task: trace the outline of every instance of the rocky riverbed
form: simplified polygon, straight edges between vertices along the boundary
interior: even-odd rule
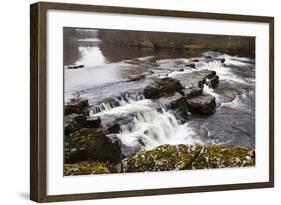
[[[65,66],[65,100],[64,115],[65,175],[99,174],[154,171],[161,171],[255,166],[255,61],[249,58],[233,56],[217,52],[198,52],[194,54],[185,54],[157,53],[157,55],[146,55],[148,51],[144,51],[137,57],[126,59],[115,58],[111,60],[96,46],[79,47],[81,54],[75,66]],[[93,54],[98,60],[92,61]]]

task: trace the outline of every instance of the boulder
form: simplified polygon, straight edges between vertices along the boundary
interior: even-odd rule
[[[136,172],[159,171],[184,170],[199,169],[221,168],[230,167],[246,167],[255,165],[255,151],[254,149],[238,147],[228,147],[216,145],[209,146],[207,145],[185,145],[182,144],[178,145],[162,145],[151,150],[139,152],[122,160],[122,172]]]
[[[171,105],[171,109],[177,110],[180,113],[181,117],[186,118],[188,115],[188,108],[187,101],[185,97],[182,97],[176,100],[171,102],[170,107]]]
[[[196,114],[209,115],[210,115],[214,113],[216,109],[216,104],[215,97],[212,96],[208,94],[205,94],[203,95],[189,99],[187,101],[188,108],[189,112]]]
[[[169,77],[165,78],[155,80],[156,86],[160,91],[163,94],[171,94],[175,92],[181,92],[183,88],[183,87],[180,82],[181,81],[172,78],[168,78]]]
[[[106,132],[107,136],[109,134],[116,134],[120,132],[121,130],[121,126],[123,125],[127,125],[133,121],[134,117],[134,115],[129,115],[131,114],[126,115],[122,115],[122,116],[112,114],[114,115],[102,115],[101,118],[101,128],[105,134]]]
[[[64,133],[67,135],[80,129],[81,129],[86,120],[86,117],[84,115],[80,114],[73,113],[73,114],[68,115],[64,117]]]
[[[184,145],[162,145],[158,147],[151,150],[139,152],[122,160],[123,172],[136,172],[159,171],[166,171],[177,170],[188,169],[194,158],[194,157],[198,155],[202,147],[193,145],[188,146]]]
[[[65,136],[65,163],[71,163],[85,161],[96,161],[116,163],[120,161],[122,156],[121,149],[121,142],[115,137],[107,137],[105,133],[101,129],[87,128],[83,128],[78,131],[74,132],[67,136]]]
[[[183,88],[179,80],[171,78],[165,77],[167,78],[163,78],[155,80],[153,85],[146,86],[144,90],[144,94],[145,98],[150,99],[156,99],[160,97],[165,95],[169,95],[174,93],[177,92],[181,93]]]
[[[101,124],[101,118],[98,116],[90,116],[92,117],[87,117],[83,124],[83,127],[88,128],[96,128],[100,126]]]
[[[187,88],[183,90],[184,96],[186,96],[186,98],[191,98],[199,96],[203,94],[203,88],[195,87],[189,87],[191,88]]]
[[[89,105],[88,100],[86,99],[79,98],[77,99],[71,99],[70,102],[66,103],[64,107],[64,115],[68,115],[73,113],[77,113],[79,114],[87,112],[87,108]]]
[[[146,86],[143,91],[145,98],[150,99],[156,99],[160,97],[160,90],[158,88],[148,85],[150,86]]]

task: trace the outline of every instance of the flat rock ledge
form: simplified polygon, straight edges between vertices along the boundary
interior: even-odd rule
[[[69,164],[65,164],[64,171],[65,175],[102,174],[117,173],[142,172],[164,171],[183,170],[206,169],[219,168],[223,168],[246,167],[255,166],[255,149],[239,147],[227,147],[219,145],[188,145],[180,144],[178,145],[162,145],[147,151],[141,151],[124,159],[118,164],[113,166],[112,164],[105,162],[89,162],[85,161],[80,163]]]

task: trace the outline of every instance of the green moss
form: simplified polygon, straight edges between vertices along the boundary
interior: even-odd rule
[[[214,146],[208,146],[203,148],[200,154],[192,164],[192,168],[195,169],[216,168],[233,167],[237,167],[254,166],[255,164],[255,152],[254,150],[249,148],[235,147],[227,147],[216,145],[212,145]]]
[[[112,165],[108,163],[98,162],[93,162],[81,161],[83,162],[72,164],[65,164],[64,167],[64,174],[65,176],[82,175],[99,174],[103,174],[116,173],[117,171],[117,169]]]
[[[123,172],[133,172],[154,171],[167,171],[174,170],[187,169],[191,163],[193,159],[200,150],[199,147],[194,146],[178,145],[172,146],[174,145],[163,145],[151,150],[137,153],[136,155],[131,156],[127,158],[122,161],[123,165]]]
[[[143,151],[136,154],[127,158],[122,161],[123,167],[123,172],[134,172],[157,171],[183,170],[196,169],[223,168],[224,167],[236,167],[255,166],[255,149],[236,147],[227,147],[216,145],[209,146],[201,145],[163,145],[148,151]]]

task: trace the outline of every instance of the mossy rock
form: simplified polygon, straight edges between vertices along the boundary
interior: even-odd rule
[[[203,145],[185,145],[182,144],[178,145],[164,145],[160,146],[148,151],[142,151],[134,155],[128,157],[122,160],[122,172],[135,172],[158,171],[184,170],[197,169],[208,169],[215,168],[234,167],[238,167],[255,166],[255,150],[250,148],[234,147],[228,147],[216,145],[209,146]]]
[[[108,162],[116,163],[120,161],[122,156],[121,149],[121,144],[118,138],[114,137],[108,137],[102,130],[91,128],[84,128],[65,137],[65,161],[68,163],[80,162],[85,160],[90,161],[96,161],[94,160],[105,162],[110,161]]]
[[[192,164],[192,169],[207,169],[214,168],[235,167],[239,167],[254,166],[255,164],[255,150],[250,148],[234,147],[226,147],[217,145],[213,145],[211,146],[207,146],[202,149],[200,154]]]
[[[64,175],[66,176],[81,175],[100,174],[105,174],[116,173],[117,171],[117,169],[112,165],[108,163],[100,162],[97,161],[93,162],[83,161],[78,163],[72,164],[65,164],[64,167]]]
[[[201,146],[190,145],[188,146],[180,144],[181,145],[163,145],[156,148],[152,150],[140,152],[123,160],[122,162],[123,168],[123,172],[135,172],[156,171],[167,171],[176,170],[189,169],[190,165],[194,159],[199,153],[201,149]]]

